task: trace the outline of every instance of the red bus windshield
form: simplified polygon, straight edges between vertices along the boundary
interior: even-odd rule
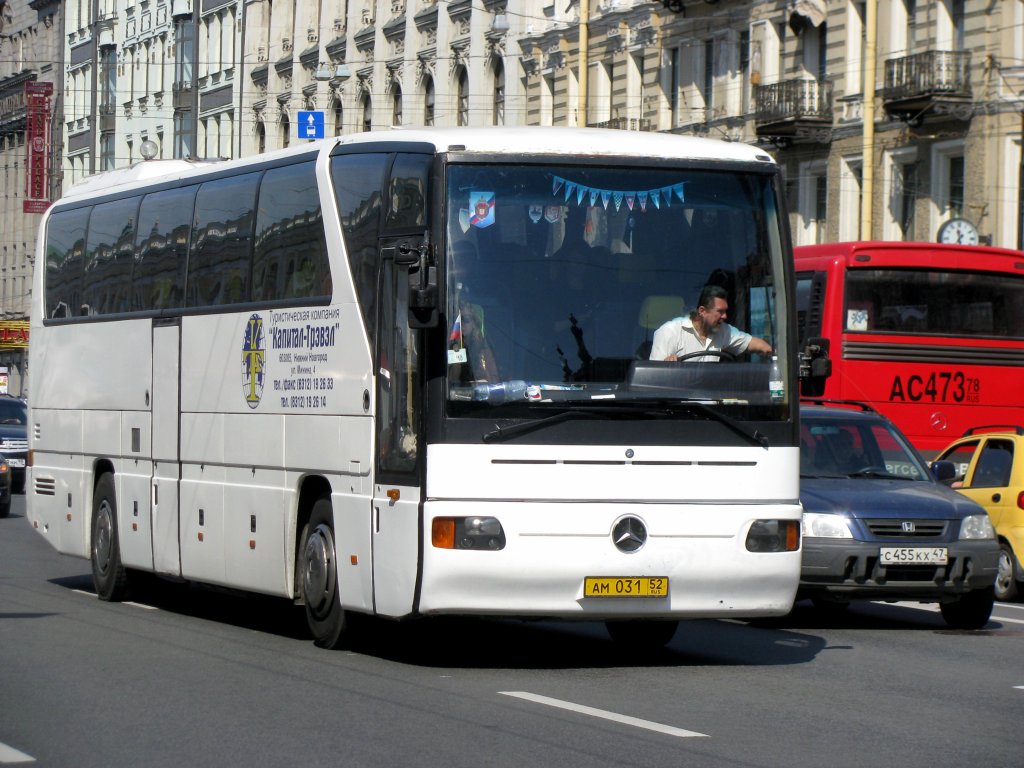
[[[934,454],[970,427],[993,424],[1024,425],[1024,259],[1024,253],[995,248],[950,246],[921,243],[873,243],[867,242],[798,247],[794,249],[798,288],[798,309],[801,343],[818,335],[830,339],[833,373],[825,385],[825,398],[863,400],[888,416],[927,457]]]

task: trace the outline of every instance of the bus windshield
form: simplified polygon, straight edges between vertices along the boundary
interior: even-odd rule
[[[786,358],[784,329],[778,324],[785,316],[783,240],[772,177],[766,174],[666,167],[451,164],[447,171],[446,283],[448,399],[455,413],[469,413],[498,404],[556,405],[567,401],[651,398],[694,399],[733,406],[769,404],[769,359],[747,350],[746,334],[766,340],[781,360]],[[712,342],[708,352],[679,362],[664,362],[654,346],[654,335],[666,322],[685,326],[705,286],[719,286],[728,308],[725,320],[738,334],[729,345]]]

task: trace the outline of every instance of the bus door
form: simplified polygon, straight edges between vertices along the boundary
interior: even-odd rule
[[[383,242],[380,271],[376,365],[377,375],[375,427],[376,431],[376,467],[371,520],[375,611],[381,615],[402,616],[412,612],[418,570],[421,490],[419,453],[424,447],[420,442],[421,363],[419,359],[420,332],[408,326],[408,270],[396,266],[389,252],[393,253],[399,239]]]
[[[153,351],[151,396],[153,473],[150,492],[154,571],[158,573],[180,576],[179,522],[180,457],[179,453],[180,397],[180,351],[181,323],[180,318],[154,320],[152,346]]]

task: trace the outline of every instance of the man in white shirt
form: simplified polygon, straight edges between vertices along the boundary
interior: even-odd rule
[[[729,310],[725,290],[719,286],[707,284],[701,293],[696,310],[690,313],[689,317],[678,317],[664,323],[654,334],[650,360],[675,361],[692,353],[720,351],[736,356],[748,351],[770,355],[773,350],[767,341],[739,330],[725,322]],[[716,362],[721,358],[717,355],[697,355],[689,360]]]

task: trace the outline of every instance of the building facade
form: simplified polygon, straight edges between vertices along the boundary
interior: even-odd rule
[[[0,211],[0,391],[23,396],[27,390],[27,369],[28,321],[38,225],[49,202],[59,194],[60,142],[60,99],[63,86],[61,31],[61,3],[56,0],[0,0],[0,165],[2,172]]]

